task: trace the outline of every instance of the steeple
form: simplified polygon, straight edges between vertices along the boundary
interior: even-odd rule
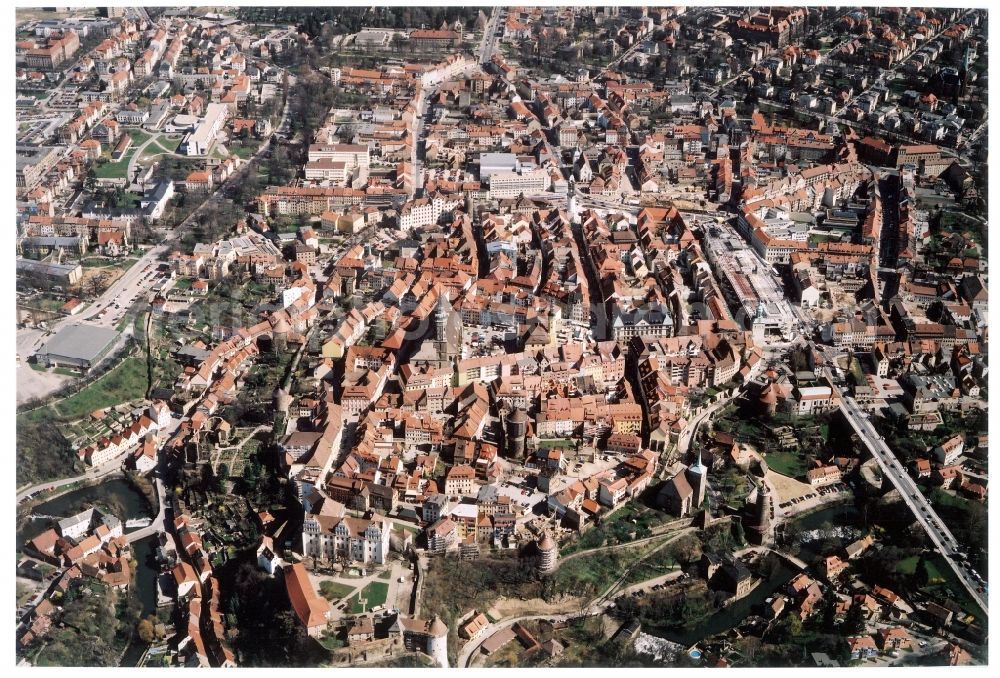
[[[706,470],[702,462],[702,457],[701,448],[699,445],[698,451],[697,458],[694,464],[689,468],[692,472],[701,474],[706,472]]]
[[[440,342],[447,341],[446,336],[446,331],[447,325],[452,308],[446,292],[442,290],[439,295],[435,312],[436,336],[436,340]]]
[[[707,485],[707,477],[708,469],[702,462],[701,448],[699,445],[697,460],[687,470],[687,475],[689,483],[693,489],[692,508],[697,508],[701,506],[704,501]]]

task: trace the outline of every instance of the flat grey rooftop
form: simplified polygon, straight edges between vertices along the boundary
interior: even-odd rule
[[[117,340],[119,334],[116,330],[81,324],[67,327],[57,333],[39,352],[45,354],[89,361],[101,354],[107,347]]]

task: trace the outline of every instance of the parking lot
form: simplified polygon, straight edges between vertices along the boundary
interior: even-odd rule
[[[851,491],[845,482],[838,483],[817,488],[813,491],[801,496],[794,497],[778,505],[782,509],[796,508],[806,508],[805,504],[814,503],[812,500],[817,500],[821,501],[825,498],[829,498],[833,495]]]
[[[468,329],[465,334],[471,357],[494,355],[498,349],[502,349],[506,346],[508,341],[513,341],[516,337],[515,333],[505,328],[491,327],[479,327],[475,329]]]
[[[515,473],[506,480],[498,485],[498,494],[510,497],[511,501],[520,504],[528,513],[537,503],[546,501],[547,494],[537,490],[536,481],[533,475],[527,474]]]

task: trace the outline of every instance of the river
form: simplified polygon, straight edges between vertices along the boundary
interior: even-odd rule
[[[132,518],[152,518],[156,507],[150,506],[144,495],[123,478],[114,478],[93,486],[77,489],[33,507],[33,514],[46,516],[69,517],[92,505],[108,509],[124,523]],[[160,569],[155,557],[157,545],[156,537],[152,536],[132,544],[133,556],[137,566],[131,592],[137,596],[142,604],[142,618],[155,614],[157,607],[157,579]],[[22,544],[26,540],[38,535],[54,522],[47,518],[34,517],[21,522],[18,531],[18,543]],[[121,666],[134,667],[148,646],[135,636],[122,657]]]
[[[135,593],[142,604],[142,617],[145,618],[156,613],[157,605],[157,578],[160,570],[156,558],[157,541],[155,536],[151,536],[132,544],[133,558],[137,563],[137,569],[133,585]],[[147,648],[147,644],[139,640],[138,636],[134,636],[121,660],[120,667],[135,667]]]
[[[151,507],[142,493],[136,489],[124,478],[114,478],[93,486],[79,488],[32,507],[31,513],[35,516],[54,516],[58,518],[69,517],[92,505],[102,506],[110,510],[124,523],[129,519],[153,517],[155,507]],[[17,534],[18,547],[45,531],[49,527],[55,527],[55,522],[46,517],[26,517],[18,521]]]
[[[837,542],[841,548],[861,537],[863,533],[858,527],[860,512],[852,503],[840,503],[802,516],[789,522],[787,529],[802,534],[803,539],[799,541],[798,556],[807,563],[814,564],[821,558],[830,554],[826,552],[818,552],[816,548],[825,543],[828,548],[831,542]],[[836,529],[827,532],[828,527]]]
[[[718,611],[688,630],[681,632],[665,628],[648,628],[647,632],[687,647],[737,626],[753,612],[756,607],[762,604],[777,591],[779,591],[800,570],[781,558],[779,566],[775,567],[770,577],[762,582],[745,597]],[[836,526],[856,526],[859,515],[858,511],[851,503],[842,503],[822,509],[790,521],[789,529],[793,528],[798,531],[818,530],[828,524]],[[802,555],[805,560],[816,557],[804,546]]]
[[[38,505],[32,511],[36,514],[69,517],[91,505],[103,506],[111,510],[123,523],[132,518],[154,517],[154,507],[150,506],[144,495],[123,478],[114,478],[93,486],[79,488]]]
[[[650,630],[649,632],[686,647],[739,625],[758,605],[763,604],[768,597],[781,588],[797,573],[798,569],[781,560],[779,566],[775,567],[771,576],[759,584],[756,588],[743,598],[720,610],[690,629],[680,633],[665,629]]]

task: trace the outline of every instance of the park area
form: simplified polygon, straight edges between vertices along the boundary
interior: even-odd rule
[[[779,450],[766,452],[762,455],[770,469],[778,473],[791,478],[800,478],[804,476],[807,469],[806,461],[804,457],[799,451]]]
[[[94,174],[97,179],[123,179],[128,181],[127,173],[130,161],[141,146],[150,139],[150,135],[144,132],[136,130],[130,130],[126,132],[132,139],[132,144],[126,153],[118,160],[111,160],[114,147],[109,145],[105,150],[101,158],[95,166]]]
[[[349,599],[350,608],[347,611],[351,614],[362,614],[385,604],[389,587],[388,583],[374,581],[365,586],[361,591],[357,593]]]
[[[626,543],[652,536],[653,529],[674,519],[670,515],[663,511],[649,507],[637,501],[628,503],[604,518],[596,525],[586,530],[579,539],[562,549],[562,555],[568,555],[574,552],[609,545]]]

